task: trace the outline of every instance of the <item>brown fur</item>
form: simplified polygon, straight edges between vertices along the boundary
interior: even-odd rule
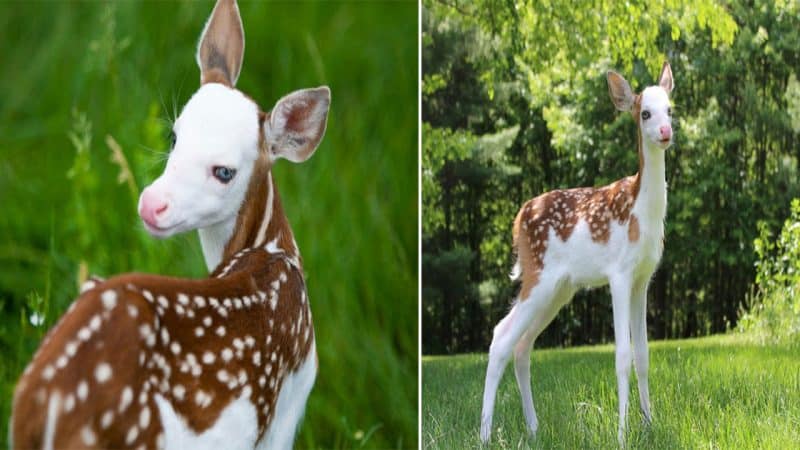
[[[257,405],[259,432],[263,433],[271,420],[282,380],[305,360],[313,342],[313,327],[302,274],[285,255],[268,254],[265,250],[253,250],[242,257],[230,273],[221,279],[190,280],[149,275],[130,274],[112,278],[79,297],[74,307],[50,333],[20,382],[15,394],[14,423],[15,448],[40,448],[49,397],[60,391],[62,406],[67,395],[75,396],[74,408],[68,413],[62,409],[58,419],[54,442],[55,448],[84,447],[79,430],[89,424],[97,437],[96,448],[128,448],[125,440],[131,427],[138,424],[142,408],[149,408],[151,420],[129,447],[143,444],[152,449],[161,430],[153,394],[159,393],[170,401],[178,414],[185,417],[189,427],[199,433],[210,427],[228,403],[242,394],[242,384],[231,388],[219,380],[217,373],[221,368],[237,378],[243,372],[252,388],[251,401]],[[42,376],[45,367],[54,365],[70,341],[80,343],[74,356],[47,381]],[[100,327],[87,342],[81,342],[77,335],[95,315],[101,317]],[[99,362],[107,362],[112,369],[111,378],[101,385],[93,374]],[[107,311],[101,300],[101,294],[109,291],[117,293],[117,306]],[[122,413],[118,412],[123,388],[132,388],[133,400]],[[77,386],[82,379],[88,382],[88,394],[84,402],[77,398]],[[200,407],[195,400],[199,389],[213,398],[207,407]],[[156,335],[155,345],[150,347],[140,328],[146,324]],[[254,296],[258,301],[225,308],[224,302]],[[114,419],[107,429],[101,428],[101,418],[108,409],[114,411]],[[187,363],[190,353],[203,370],[200,374],[193,374]],[[228,348],[234,353],[229,363],[222,360],[222,348]],[[208,351],[216,357],[212,364],[205,364],[202,357]],[[183,401],[177,398],[172,388],[183,385]],[[157,364],[162,356],[170,370],[169,376]],[[185,294],[189,300],[188,306],[178,302],[178,294]],[[271,284],[282,277],[286,280],[275,291]],[[253,364],[254,352],[260,352],[261,366]],[[277,295],[279,299],[273,311],[269,295]],[[267,383],[264,389],[259,388],[259,377],[266,376]],[[176,356],[170,347],[177,341],[181,352]],[[237,336],[243,342],[241,351],[232,343]],[[222,304],[216,309],[209,304],[212,297]],[[204,307],[197,306],[195,296],[204,298]],[[165,296],[168,307],[161,305],[157,296]],[[136,307],[137,317],[132,318],[127,310]],[[251,336],[255,345],[246,345],[245,336]],[[211,326],[203,325],[205,317],[212,317]],[[216,331],[222,325],[226,335],[220,337]],[[169,340],[163,341],[162,330],[168,330]],[[155,298],[151,301],[143,294],[148,290]],[[197,337],[194,330],[203,329],[203,337]],[[270,376],[264,371],[267,364],[272,366]],[[143,390],[145,403],[139,402]],[[225,309],[225,318],[218,312]],[[270,360],[274,351],[277,360]]]
[[[630,242],[634,242],[638,241],[640,233],[639,225],[638,220],[635,215],[631,215],[629,223],[628,232],[628,237]]]

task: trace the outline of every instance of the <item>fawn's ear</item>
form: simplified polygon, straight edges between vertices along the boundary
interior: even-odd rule
[[[314,152],[321,140],[325,132],[330,101],[330,89],[326,86],[316,88],[300,90],[293,92],[282,98],[277,102],[264,126],[264,132],[267,148],[271,159],[285,158],[293,162],[302,162],[308,159]]]
[[[630,111],[633,105],[634,101],[633,93],[629,84],[621,75],[613,71],[608,71],[607,75],[607,79],[610,97],[616,108],[621,111]]]
[[[665,61],[659,79],[659,84],[669,95],[674,87],[674,83],[671,68],[668,61]]]
[[[216,82],[234,87],[239,76],[242,64],[244,48],[244,32],[236,0],[218,0],[216,5],[204,28],[199,41],[196,58],[201,71],[201,84]]]

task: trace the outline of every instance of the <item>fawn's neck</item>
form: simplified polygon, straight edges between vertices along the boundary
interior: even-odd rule
[[[299,262],[300,258],[291,228],[285,215],[266,158],[261,156],[256,162],[246,196],[237,216],[219,224],[198,231],[207,267],[210,272],[243,250],[255,247],[264,247],[270,251],[282,251],[288,256]]]
[[[658,222],[663,222],[666,212],[666,195],[667,191],[665,175],[665,149],[659,148],[643,138],[639,128],[638,135],[639,163],[639,171],[636,176],[637,195],[634,207],[641,219],[651,223]]]

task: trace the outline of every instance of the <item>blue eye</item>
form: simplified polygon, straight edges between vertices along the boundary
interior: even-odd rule
[[[170,130],[169,137],[170,145],[170,149],[172,149],[175,147],[176,141],[176,135],[174,131],[172,130]]]
[[[216,179],[220,181],[221,183],[226,184],[232,180],[236,173],[236,170],[228,167],[222,166],[214,166],[212,169],[213,175]]]

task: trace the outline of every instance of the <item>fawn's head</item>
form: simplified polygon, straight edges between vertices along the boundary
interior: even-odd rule
[[[141,193],[138,210],[148,232],[157,237],[167,237],[178,233],[234,221],[245,200],[251,180],[256,165],[263,164],[268,172],[277,159],[283,158],[299,163],[311,157],[323,136],[326,126],[330,95],[328,87],[296,91],[280,99],[270,113],[261,113],[258,104],[235,88],[242,64],[244,48],[244,30],[235,0],[218,0],[201,36],[196,55],[201,74],[201,87],[191,98],[175,121],[171,135],[172,147],[164,172]],[[264,179],[252,182],[268,182]]]
[[[613,71],[608,71],[607,78],[610,96],[616,108],[621,111],[630,111],[641,133],[642,144],[650,148],[656,148],[664,150],[672,144],[672,111],[669,96],[674,86],[672,74],[669,63],[665,61],[660,75],[658,85],[647,87],[638,95],[634,95],[628,82],[620,75]]]

